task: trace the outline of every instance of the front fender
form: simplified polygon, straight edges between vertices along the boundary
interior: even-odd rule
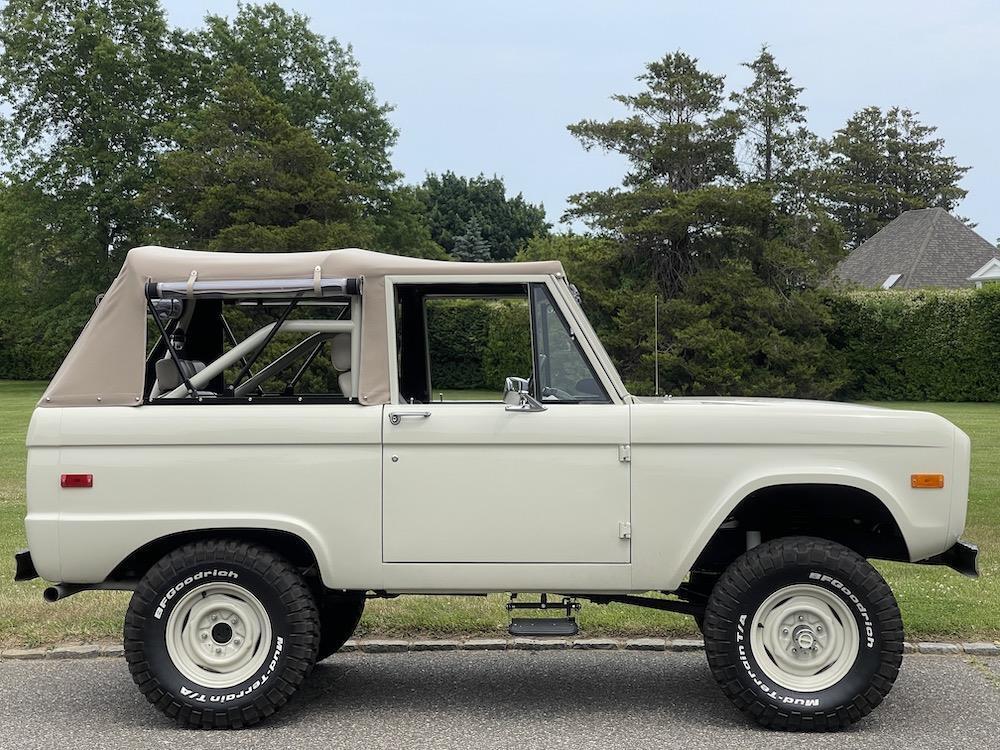
[[[710,516],[697,529],[694,544],[682,561],[681,566],[685,572],[689,570],[719,528],[736,509],[742,501],[757,491],[774,487],[792,485],[820,485],[849,487],[863,491],[874,497],[887,509],[902,532],[911,560],[921,559],[913,556],[910,540],[913,536],[913,530],[907,535],[909,520],[900,503],[886,488],[867,477],[822,471],[760,476],[731,490]]]

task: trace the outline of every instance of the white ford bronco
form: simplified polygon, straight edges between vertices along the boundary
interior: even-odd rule
[[[236,728],[260,721],[283,706],[318,661],[336,652],[353,633],[368,597],[509,592],[514,613],[545,603],[522,594],[554,594],[566,617],[515,617],[510,632],[524,635],[573,634],[578,602],[621,603],[688,613],[704,635],[709,667],[722,690],[736,706],[762,725],[780,729],[833,730],[863,718],[885,698],[898,674],[904,628],[894,596],[868,558],[946,565],[976,576],[976,548],[959,540],[966,518],[971,441],[960,429],[932,414],[835,403],[745,398],[641,398],[630,395],[588,322],[559,262],[471,263],[428,261],[351,249],[295,254],[204,253],[145,246],[133,251],[41,399],[29,428],[26,530],[30,549],[17,554],[17,580],[47,579],[50,602],[90,588],[133,590],[124,628],[125,655],[135,683],[152,704],[184,725]],[[502,322],[488,327],[485,348],[467,343],[487,318]]]

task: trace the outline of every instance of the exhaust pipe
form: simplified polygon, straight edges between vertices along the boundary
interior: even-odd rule
[[[70,596],[84,590],[94,587],[86,584],[69,584],[61,583],[48,587],[43,590],[43,599],[47,602],[52,603]]]
[[[82,591],[97,590],[123,590],[130,591],[136,588],[138,581],[129,579],[108,581],[90,584],[70,583],[58,583],[44,589],[42,595],[46,602],[53,603]]]

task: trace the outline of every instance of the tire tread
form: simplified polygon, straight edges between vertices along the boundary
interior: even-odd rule
[[[738,709],[764,727],[781,730],[810,731],[829,731],[843,728],[862,719],[881,703],[891,690],[899,671],[902,657],[904,632],[899,608],[889,586],[869,562],[853,551],[835,542],[813,537],[786,537],[758,545],[733,562],[719,580],[709,599],[705,615],[705,648],[710,670],[722,690]],[[869,684],[848,703],[829,710],[812,712],[780,708],[763,700],[738,679],[738,666],[731,657],[731,626],[738,616],[737,607],[755,580],[786,568],[816,566],[835,571],[863,595],[879,625],[881,662]]]
[[[266,547],[234,539],[214,539],[195,542],[175,549],[154,565],[145,575],[134,592],[126,615],[124,627],[124,651],[131,677],[147,701],[182,726],[210,729],[238,728],[252,725],[271,715],[289,700],[312,670],[319,642],[319,615],[312,592],[296,569],[282,556]],[[189,567],[207,563],[235,563],[251,568],[280,592],[280,599],[288,607],[291,635],[287,649],[285,667],[277,677],[249,703],[240,707],[213,709],[193,708],[165,689],[151,671],[144,654],[143,635],[147,612],[151,611],[167,583]]]

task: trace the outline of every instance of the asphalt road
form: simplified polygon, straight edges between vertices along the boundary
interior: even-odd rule
[[[581,651],[533,652],[510,651],[389,654],[339,654],[320,664],[301,693],[268,723],[239,733],[178,729],[149,706],[135,690],[122,659],[0,662],[0,748],[15,750],[38,748],[267,748],[517,748],[697,748],[866,749],[1000,749],[1000,658],[909,656],[889,700],[862,723],[845,732],[829,735],[775,734],[748,724],[717,690],[700,653],[672,653]]]

